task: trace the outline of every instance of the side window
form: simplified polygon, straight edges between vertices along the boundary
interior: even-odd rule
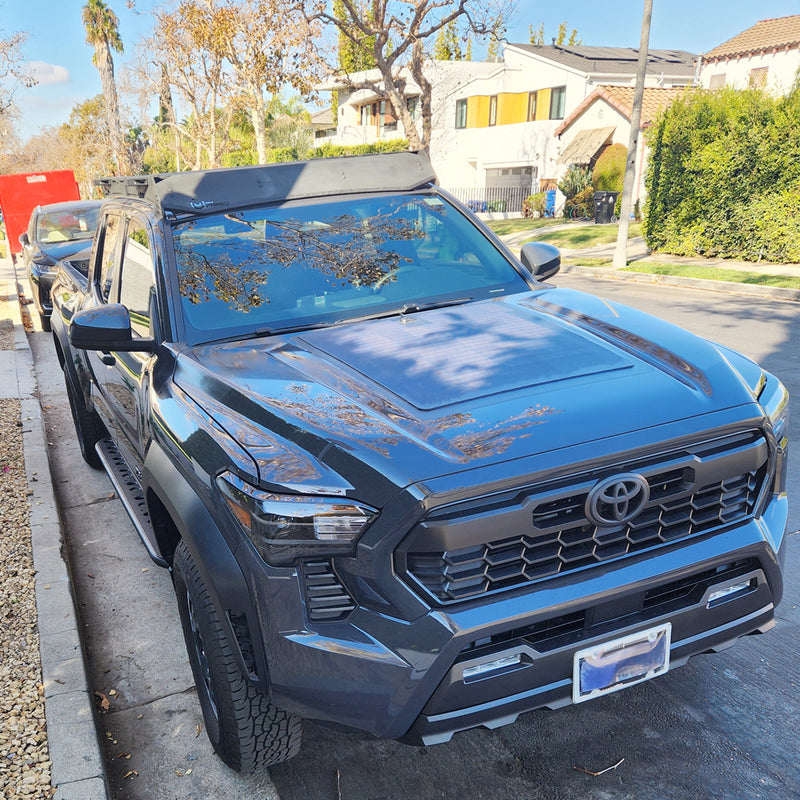
[[[145,226],[137,220],[129,220],[125,238],[120,281],[120,301],[128,310],[130,314],[132,332],[142,337],[149,337],[151,333],[151,298],[155,293],[155,275],[153,263],[153,249]]]
[[[467,119],[468,103],[467,99],[458,99],[456,102],[456,116],[455,127],[458,129],[462,129],[467,127]]]
[[[549,119],[564,119],[566,87],[562,86],[563,87],[556,87],[551,90]]]
[[[115,302],[116,298],[112,298],[111,290],[116,268],[116,255],[120,229],[120,220],[119,216],[111,214],[106,217],[104,230],[100,268],[100,274],[98,284],[101,296],[107,302]]]

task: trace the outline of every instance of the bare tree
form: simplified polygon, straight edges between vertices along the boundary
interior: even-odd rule
[[[14,105],[14,95],[16,88],[20,85],[29,87],[34,85],[36,81],[34,76],[24,71],[22,67],[22,47],[28,35],[20,31],[6,38],[0,37],[0,139],[6,147],[12,139],[13,135],[16,112]]]
[[[432,44],[439,31],[457,20],[465,21],[470,31],[480,37],[488,36],[499,21],[507,17],[507,12],[495,4],[495,0],[376,0],[362,5],[356,0],[338,0],[336,13],[322,0],[305,0],[306,16],[311,21],[319,21],[352,43],[355,48],[372,47],[368,63],[374,63],[375,69],[363,73],[349,74],[338,65],[334,71],[339,81],[353,89],[368,89],[390,102],[395,116],[401,123],[411,150],[421,150],[429,148],[432,128],[431,87],[425,73],[428,42]],[[410,111],[405,93],[409,76],[420,89],[422,131],[421,136]]]

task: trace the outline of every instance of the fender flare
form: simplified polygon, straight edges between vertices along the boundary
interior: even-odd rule
[[[153,440],[146,455],[142,484],[146,496],[151,492],[165,508],[178,533],[188,547],[214,604],[225,634],[244,676],[266,694],[269,683],[269,673],[257,613],[252,602],[248,584],[232,550],[209,511],[187,479],[177,468],[157,440]],[[239,619],[244,617],[253,655],[249,665],[242,650],[241,629],[238,636],[233,626],[232,615]],[[156,542],[162,558],[171,565],[172,552],[163,553],[163,542]]]

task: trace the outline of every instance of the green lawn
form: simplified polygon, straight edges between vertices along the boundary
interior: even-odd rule
[[[643,260],[634,262],[621,271],[692,278],[785,288],[800,289],[800,265],[798,265],[798,277],[779,275],[773,275],[712,267],[707,267],[683,264],[673,264]],[[577,260],[565,259],[563,263],[568,265],[612,268],[612,263],[610,259],[588,258]]]
[[[485,223],[498,235],[503,235],[531,230],[532,231],[547,226],[564,223],[570,221],[562,217],[556,218],[524,219],[519,218],[515,219],[492,220]]]
[[[640,261],[626,267],[624,271],[635,272],[722,281],[726,281],[747,284],[800,289],[800,276],[773,275],[720,268],[644,261]]]
[[[615,222],[611,224],[583,226],[547,233],[540,236],[536,240],[550,243],[560,248],[575,249],[615,243],[617,239],[618,226]],[[641,223],[632,223],[629,227],[629,238],[641,236]]]

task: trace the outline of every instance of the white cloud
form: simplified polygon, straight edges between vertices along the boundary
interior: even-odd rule
[[[70,79],[70,74],[66,67],[59,65],[50,64],[46,62],[38,61],[31,61],[26,63],[25,68],[25,72],[36,81],[38,85],[60,84],[67,83]]]

